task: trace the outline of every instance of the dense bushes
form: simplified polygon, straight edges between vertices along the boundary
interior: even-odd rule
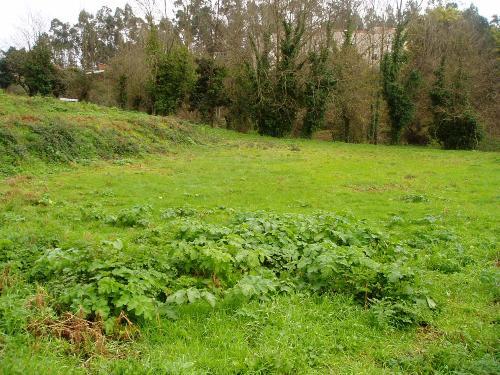
[[[150,83],[149,90],[153,105],[153,114],[166,115],[174,113],[178,110],[181,105],[188,97],[192,90],[196,80],[194,60],[192,56],[186,48],[182,47],[176,47],[167,53],[158,55],[157,65],[153,71],[153,79]]]
[[[458,115],[441,118],[438,123],[435,124],[435,136],[445,149],[466,149],[464,150],[476,149],[482,137],[481,129],[476,115],[471,111],[467,111]]]
[[[465,78],[461,66],[458,70],[451,85],[446,81],[446,67],[445,58],[443,58],[439,67],[435,72],[436,80],[430,94],[434,118],[434,125],[433,127],[436,139],[442,144],[445,149],[476,149],[482,137],[481,128],[477,116],[471,107],[468,97],[467,89],[465,86]]]
[[[31,96],[39,94],[42,95],[60,95],[64,90],[63,82],[61,78],[61,74],[52,61],[52,50],[48,39],[46,35],[42,35],[31,50],[27,51],[24,49],[16,50],[14,47],[8,50],[5,58],[1,59],[0,64],[0,88],[6,88],[12,84],[18,84]]]
[[[196,60],[197,66],[196,72],[198,76],[197,80],[190,98],[192,108],[199,111],[203,121],[213,124],[216,117],[216,110],[221,107],[229,105],[229,99],[224,86],[224,80],[227,76],[227,72],[225,68],[217,64],[214,60],[206,58],[202,58]]]

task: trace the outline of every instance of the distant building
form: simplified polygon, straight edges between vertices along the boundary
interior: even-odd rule
[[[88,71],[85,72],[86,75],[97,75],[105,73],[105,72],[107,69],[107,64],[99,63],[98,63],[95,69]]]
[[[391,51],[392,43],[395,32],[395,28],[374,27],[373,29],[367,30],[358,30],[353,33],[353,43],[359,53],[372,65],[379,65],[384,54]],[[334,31],[333,37],[339,47],[344,41],[345,36],[344,31]]]

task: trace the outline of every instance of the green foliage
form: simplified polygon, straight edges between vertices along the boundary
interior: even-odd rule
[[[408,195],[404,195],[401,199],[405,202],[410,203],[414,203],[427,202],[430,200],[425,195],[419,194],[406,194]]]
[[[32,273],[32,278],[39,282],[44,281],[60,304],[58,308],[62,311],[69,309],[76,312],[81,311],[87,317],[104,319],[109,328],[113,328],[114,318],[118,316],[122,310],[132,317],[143,319],[151,319],[155,316],[158,303],[156,299],[160,294],[168,280],[168,266],[164,265],[155,267],[154,260],[127,253],[121,240],[105,243],[102,247],[94,249],[87,248],[83,249],[49,249],[35,262]]]
[[[462,149],[469,150],[477,148],[480,140],[482,139],[482,133],[480,124],[475,113],[469,110],[459,115],[441,118],[436,127],[435,133],[436,137],[445,149]]]
[[[187,99],[191,92],[196,82],[196,75],[195,64],[192,56],[186,47],[174,46],[171,50],[164,54],[162,53],[157,55],[157,61],[152,80],[149,85],[149,92],[152,99],[153,107],[153,114],[166,115],[174,113]]]
[[[260,134],[267,134],[271,135],[271,130],[275,125],[275,114],[272,108],[274,97],[274,89],[272,79],[272,74],[270,61],[271,43],[269,34],[264,34],[263,50],[259,52],[253,39],[251,39],[251,44],[255,57],[255,67],[248,63],[245,64],[244,72],[248,74],[251,85],[251,95],[249,99],[252,104],[250,112]]]
[[[111,216],[106,218],[106,222],[117,226],[128,227],[147,227],[149,223],[148,218],[151,213],[151,206],[146,205],[146,206],[137,205],[129,209],[125,209],[121,211],[115,216]]]
[[[27,87],[29,95],[32,96],[37,94],[58,96],[63,90],[62,84],[58,73],[55,66],[52,62],[52,54],[49,43],[41,37],[34,47],[28,54],[22,74],[24,79],[22,84]]]
[[[277,137],[283,137],[289,134],[292,129],[302,102],[302,88],[299,81],[299,73],[303,65],[298,60],[304,32],[304,19],[299,16],[294,27],[292,21],[283,20],[284,35],[280,45],[280,55],[279,64],[272,69],[270,61],[270,35],[265,35],[264,40],[264,47],[260,54],[252,40],[252,46],[256,59],[256,67],[249,69],[253,86],[253,102],[254,106],[253,115],[259,134]]]
[[[14,73],[9,65],[9,63],[6,56],[9,52],[5,53],[0,52],[4,56],[0,55],[0,62],[0,87],[1,89],[5,89],[16,82],[15,78]]]
[[[122,109],[126,108],[127,102],[128,102],[127,91],[127,76],[123,74],[119,77],[117,92],[117,100],[118,104]]]
[[[257,299],[268,300],[278,293],[289,293],[297,290],[320,293],[343,293],[351,296],[366,308],[373,303],[383,303],[387,320],[397,325],[419,323],[421,301],[427,297],[418,287],[415,272],[408,266],[404,265],[409,255],[399,244],[391,243],[387,237],[345,217],[324,213],[312,215],[281,215],[261,213],[237,214],[225,227],[200,221],[188,211],[178,209],[161,216],[168,220],[166,228],[140,235],[140,243],[155,245],[146,252],[126,247],[118,240],[97,248],[48,249],[35,263],[33,274],[37,281],[45,281],[63,307],[77,311],[81,308],[89,317],[98,316],[107,319],[118,314],[122,308],[134,316],[149,319],[162,311],[163,303],[179,305],[204,300],[213,306],[217,295],[239,300]],[[129,210],[123,210],[116,217],[93,213],[89,216],[105,223],[129,227],[146,227],[151,210],[149,206],[136,206]]]
[[[301,131],[303,137],[310,138],[314,131],[322,127],[325,121],[325,115],[331,91],[336,86],[336,81],[331,70],[328,65],[329,55],[327,48],[322,48],[320,52],[310,52],[308,59],[310,67],[310,72],[307,78],[306,86],[304,92],[304,101],[306,109],[306,113],[304,117]]]
[[[482,137],[482,131],[476,114],[469,102],[467,92],[465,85],[465,79],[461,66],[458,70],[451,87],[446,81],[446,67],[445,58],[443,58],[439,67],[435,72],[436,80],[430,94],[431,102],[433,107],[434,123],[434,134],[436,138],[442,145],[446,149],[476,149]]]
[[[418,71],[411,71],[405,78],[404,69],[406,67],[408,60],[407,52],[405,50],[406,33],[403,25],[399,25],[396,29],[392,46],[392,51],[384,55],[381,66],[383,93],[387,102],[391,126],[391,143],[395,144],[399,143],[402,132],[410,124],[413,119],[415,111],[415,106],[413,102],[413,98],[415,90],[419,83],[420,77]]]
[[[284,35],[280,45],[281,57],[280,62],[277,68],[276,102],[274,108],[271,108],[277,115],[274,125],[271,129],[263,129],[262,133],[280,137],[287,135],[291,131],[301,104],[301,89],[299,82],[298,74],[303,64],[298,62],[299,54],[302,44],[302,39],[305,29],[305,21],[301,16],[296,20],[296,24],[294,27],[292,22],[283,21]]]
[[[196,71],[198,78],[190,97],[191,107],[199,111],[203,120],[211,124],[215,121],[215,112],[218,107],[227,106],[229,102],[224,85],[224,80],[227,74],[226,69],[222,66],[217,65],[213,59],[205,58],[196,59],[197,66]]]
[[[0,88],[6,88],[12,84],[16,83],[23,87],[31,97],[38,94],[46,96],[50,95],[59,96],[64,90],[61,75],[52,61],[52,51],[46,35],[42,35],[37,41],[34,47],[29,52],[24,49],[18,50],[11,48],[6,52],[4,57],[0,61]]]
[[[230,104],[226,118],[227,128],[246,132],[247,131],[253,128],[255,115],[253,111],[257,109],[256,104],[255,82],[253,79],[254,75],[253,70],[249,64],[244,64],[236,67],[227,74],[233,79],[234,84],[228,86],[228,92]]]

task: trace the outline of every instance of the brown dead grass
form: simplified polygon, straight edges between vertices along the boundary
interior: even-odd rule
[[[40,199],[43,193],[44,192],[37,192],[23,189],[16,187],[8,190],[0,194],[0,201],[5,203],[10,202],[16,200],[29,204],[36,204]]]
[[[391,191],[404,189],[403,185],[392,183],[388,183],[390,184],[376,185],[360,185],[362,184],[354,185],[347,185],[348,188],[353,191],[360,192],[366,192],[377,193]]]
[[[74,314],[66,311],[60,318],[56,319],[50,317],[46,317],[35,319],[29,323],[28,328],[29,332],[38,337],[53,336],[61,339],[65,339],[71,343],[76,351],[94,352],[102,355],[107,353],[106,346],[106,339],[101,321],[94,322],[84,319],[82,314]],[[35,296],[36,302],[33,303],[43,306],[43,297]]]
[[[21,118],[22,121],[29,123],[36,123],[41,121],[42,120],[38,117],[30,115],[22,115]]]
[[[4,183],[5,182],[8,186],[15,186],[26,183],[32,180],[33,178],[33,176],[31,175],[21,174],[5,179]]]
[[[14,285],[16,281],[14,275],[12,275],[11,270],[9,266],[5,266],[1,272],[0,273],[0,295],[5,290],[10,287]]]
[[[68,341],[71,345],[71,350],[76,353],[89,357],[96,355],[117,355],[110,352],[107,344],[109,339],[113,339],[123,341],[130,341],[139,336],[140,333],[138,327],[134,325],[123,311],[119,315],[114,322],[115,329],[113,334],[106,335],[103,321],[99,316],[94,320],[86,319],[83,310],[77,313],[65,312],[56,318],[42,313],[47,307],[49,298],[48,294],[44,289],[40,288],[34,296],[28,300],[28,307],[34,311],[36,316],[41,316],[30,321],[27,328],[30,333],[37,337],[55,337]]]

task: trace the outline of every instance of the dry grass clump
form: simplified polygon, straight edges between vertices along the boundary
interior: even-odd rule
[[[139,330],[137,326],[133,324],[123,311],[114,321],[114,328],[111,334],[106,333],[104,321],[98,317],[94,320],[85,319],[84,313],[81,311],[77,313],[65,312],[57,317],[50,315],[42,314],[43,316],[32,319],[27,326],[29,332],[37,337],[54,337],[68,341],[73,352],[88,356],[97,355],[115,355],[110,350],[109,344],[111,340],[127,341],[131,341],[139,335]],[[29,307],[42,312],[47,306],[47,293],[42,289],[27,302]]]

